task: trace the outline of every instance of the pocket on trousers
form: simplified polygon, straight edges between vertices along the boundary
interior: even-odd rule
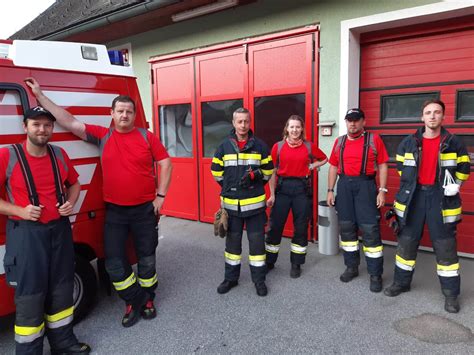
[[[5,255],[4,260],[4,267],[6,275],[6,278],[8,285],[15,288],[17,285],[17,272],[16,257],[14,256],[9,255]]]

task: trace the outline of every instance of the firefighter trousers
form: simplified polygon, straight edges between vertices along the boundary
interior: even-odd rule
[[[430,186],[422,185],[418,185],[411,202],[410,207],[410,211],[407,217],[406,224],[399,233],[395,265],[394,281],[398,284],[405,286],[410,286],[415,268],[417,252],[423,232],[425,222],[427,224],[434,251],[436,255],[437,265],[437,272],[440,282],[442,291],[445,296],[457,296],[460,292],[460,282],[459,263],[457,254],[456,231],[456,223],[443,223],[441,207],[443,195],[443,189],[436,185]]]
[[[358,235],[359,228],[362,233],[363,250],[366,258],[367,267],[369,275],[376,276],[382,275],[383,271],[383,247],[381,241],[379,222],[380,218],[380,213],[376,206],[377,190],[375,182],[375,177],[361,176],[348,176],[340,175],[337,184],[336,208],[341,238],[341,246],[343,250],[345,266],[355,268],[360,264],[360,259]]]
[[[71,228],[69,219],[64,217],[46,224],[40,222],[8,220],[6,231],[6,252],[4,260],[7,282],[11,286],[15,288],[15,295],[16,315],[14,328],[16,347],[16,354],[43,354],[43,336],[46,334],[52,349],[61,349],[77,344],[77,339],[73,332],[73,291],[74,269],[74,251]]]
[[[131,206],[123,206],[107,203],[106,208],[106,216],[104,236],[105,260],[106,269],[119,296],[128,304],[139,306],[145,303],[147,299],[153,300],[158,282],[156,271],[156,250],[158,243],[158,223],[152,202],[148,202],[143,204]],[[131,233],[138,263],[138,275],[136,276],[127,258],[127,240],[130,233]]]
[[[242,240],[243,230],[245,224],[249,245],[249,262],[252,280],[255,283],[260,283],[265,281],[266,270],[265,257],[265,252],[264,231],[266,220],[265,210],[257,214],[247,217],[240,217],[229,215],[228,227],[228,231],[226,239],[225,254],[225,279],[231,281],[236,281],[239,279],[241,266]]]
[[[305,260],[308,242],[308,224],[311,214],[311,201],[307,193],[307,184],[306,179],[296,178],[283,178],[279,177],[279,182],[276,191],[275,201],[270,214],[270,228],[267,234],[265,248],[266,246],[266,262],[273,265],[277,260],[281,242],[284,227],[289,214],[290,208],[293,216],[294,232],[291,247],[290,260],[292,264],[304,264]]]

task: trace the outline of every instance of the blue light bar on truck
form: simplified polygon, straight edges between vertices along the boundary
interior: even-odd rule
[[[124,66],[124,60],[122,52],[119,50],[109,50],[108,53],[111,64],[114,65]]]

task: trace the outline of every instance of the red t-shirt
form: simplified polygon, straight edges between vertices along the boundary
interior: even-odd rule
[[[346,139],[345,147],[343,155],[344,171],[344,175],[355,176],[359,176],[360,174],[363,154],[364,140],[363,136],[355,140]],[[375,148],[377,152],[377,157],[376,161],[378,165],[388,162],[389,158],[384,143],[378,134],[371,133],[373,137]],[[369,147],[368,154],[368,159],[366,169],[366,175],[375,175],[375,157],[373,149]],[[335,152],[339,137],[334,144],[329,161],[330,164],[338,167],[338,174],[341,174],[341,170],[339,164],[339,152]]]
[[[127,133],[121,133],[114,129],[111,135],[105,145],[102,154],[103,196],[105,201],[116,204],[130,206],[152,201],[156,198],[155,174],[153,161],[160,161],[169,157],[165,148],[153,133],[147,131],[147,139],[144,138],[138,129],[135,129]],[[110,129],[100,126],[86,124],[87,141],[97,144],[93,137],[100,140],[107,134]]]
[[[418,180],[419,184],[427,185],[431,185],[435,183],[436,169],[438,160],[438,156],[440,141],[440,136],[434,138],[427,138],[423,137],[422,142],[422,153],[419,171]]]
[[[247,140],[243,141],[238,141],[237,139],[236,143],[237,142],[238,147],[241,152],[245,146],[247,142]]]
[[[30,155],[27,151],[24,142],[23,145],[26,158],[30,168],[38,195],[40,203],[43,207],[39,221],[42,223],[47,223],[60,217],[58,210],[54,176],[50,159],[49,154],[41,157],[37,157]],[[6,172],[10,156],[9,148],[5,147],[0,149],[0,186],[6,185],[7,192],[6,196],[8,201],[20,207],[25,207],[30,204],[29,196],[24,177],[18,162],[14,166],[7,182]],[[61,159],[57,157],[58,164],[63,184],[67,183],[71,185],[75,184],[78,180],[78,175],[65,151],[61,148],[63,158],[67,167],[67,171]],[[17,216],[11,216],[12,219],[21,219]]]
[[[293,148],[289,146],[287,142],[285,142],[281,149],[279,157],[279,165],[277,173],[278,176],[289,177],[305,177],[309,175],[309,164],[311,163],[309,159],[308,150],[305,144]],[[311,143],[311,151],[314,160],[320,161],[326,159],[327,157],[315,144]],[[278,143],[276,143],[272,148],[271,154],[275,166],[277,161]]]

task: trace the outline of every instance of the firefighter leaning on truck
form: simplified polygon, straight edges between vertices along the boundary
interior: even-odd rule
[[[0,149],[0,184],[6,188],[8,202],[0,198],[0,213],[8,216],[6,232],[6,253],[4,259],[7,283],[15,289],[16,316],[14,329],[16,346],[16,354],[42,354],[44,333],[48,337],[52,354],[87,354],[92,350],[87,344],[79,343],[73,332],[73,302],[74,252],[71,225],[68,217],[72,212],[80,191],[78,175],[65,151],[61,148],[48,144],[53,132],[55,118],[52,114],[41,107],[37,106],[25,112],[24,119],[24,129],[27,137],[25,142]]]
[[[273,172],[273,162],[267,145],[262,141],[254,136],[250,128],[250,112],[244,108],[239,108],[233,114],[232,124],[234,128],[229,135],[218,147],[212,160],[211,173],[221,187],[221,205],[227,212],[229,216],[228,227],[225,250],[225,280],[218,286],[217,293],[222,294],[229,292],[231,288],[237,286],[241,268],[242,236],[245,223],[249,244],[249,261],[252,280],[259,296],[266,296],[268,291],[265,283],[266,267],[265,261],[266,257],[264,237],[266,218],[266,198],[264,186],[269,180]]]
[[[445,110],[445,104],[439,100],[431,100],[424,103],[422,110],[422,119],[424,126],[411,135],[407,136],[400,144],[397,150],[397,169],[400,175],[400,188],[395,197],[394,208],[399,223],[398,244],[395,263],[394,283],[384,291],[385,295],[392,297],[397,296],[401,293],[409,291],[415,267],[417,251],[426,221],[437,261],[437,272],[445,299],[445,311],[452,313],[459,313],[460,306],[457,298],[460,293],[460,284],[459,263],[457,254],[456,231],[457,225],[461,220],[461,201],[459,193],[460,185],[468,179],[470,171],[470,159],[466,148],[460,138],[452,134],[442,127]]]
[[[40,104],[54,114],[59,124],[84,140],[98,146],[101,158],[103,178],[103,191],[106,208],[104,235],[105,266],[118,295],[126,302],[126,311],[122,319],[122,326],[127,327],[134,325],[140,318],[151,319],[156,316],[156,310],[154,305],[155,291],[158,281],[156,271],[156,248],[158,244],[158,217],[170,182],[172,166],[167,152],[156,136],[147,130],[135,127],[136,109],[134,101],[129,96],[117,96],[112,103],[111,114],[114,126],[110,128],[85,124],[54,103],[42,93],[39,83],[34,78],[28,78],[24,80],[31,89]],[[126,252],[126,240],[131,231],[138,263],[138,279],[135,275],[127,259]],[[155,161],[160,166],[160,174],[157,186],[154,168]]]

